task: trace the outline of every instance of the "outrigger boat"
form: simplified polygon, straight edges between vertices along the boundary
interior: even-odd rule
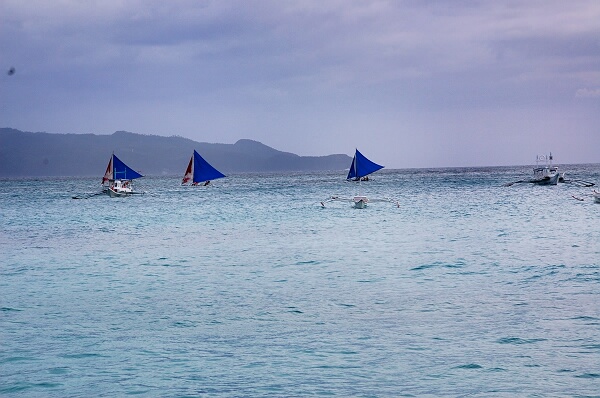
[[[564,181],[564,173],[558,173],[558,167],[552,165],[553,156],[550,152],[549,156],[542,155],[536,157],[536,166],[533,170],[533,179],[529,181],[538,185],[556,185],[559,181]],[[538,166],[540,161],[544,161],[547,163],[542,166]]]
[[[111,197],[123,197],[144,193],[134,191],[132,180],[143,177],[143,176],[125,164],[116,156],[112,154],[104,176],[102,180],[103,192]]]
[[[524,180],[519,180],[514,182],[510,182],[502,185],[508,187],[518,183],[532,183],[538,185],[556,185],[560,183],[570,184],[582,187],[591,187],[596,185],[595,183],[579,179],[567,179],[565,176],[565,172],[559,172],[557,167],[552,165],[553,157],[552,152],[548,156],[544,155],[538,155],[536,158],[536,165],[533,169],[533,178],[529,178]],[[540,162],[545,162],[545,165],[540,166]],[[574,198],[580,200],[580,198],[574,196]]]
[[[226,176],[212,166],[194,150],[193,154],[186,169],[185,174],[182,180],[182,185],[189,183],[193,186],[198,186],[201,182],[205,186],[209,184],[211,180],[226,177]]]
[[[347,181],[355,181],[359,182],[368,180],[367,176],[383,168],[383,166],[373,162],[363,155],[356,149],[354,157],[347,176]],[[399,202],[389,198],[369,198],[361,195],[357,195],[353,197],[332,196],[329,198],[321,202],[322,207],[325,207],[325,203],[335,201],[348,202],[352,203],[354,208],[361,209],[366,208],[368,203],[381,202],[389,202],[394,204],[399,208]]]
[[[600,203],[600,191],[594,190],[593,190],[590,195],[593,197],[595,203]],[[583,201],[585,200],[584,197],[588,195],[586,194],[581,194],[580,196],[572,195],[572,199],[573,198],[579,201]]]

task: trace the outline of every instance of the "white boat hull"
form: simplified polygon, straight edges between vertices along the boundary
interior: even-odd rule
[[[354,206],[355,208],[359,209],[363,209],[367,207],[368,202],[368,198],[363,196],[356,196],[353,198]]]
[[[560,174],[556,172],[556,170],[545,168],[540,171],[536,173],[534,179],[530,181],[538,185],[557,185]]]
[[[547,162],[550,161],[550,163],[548,163],[544,166],[536,166],[533,170],[533,178],[530,182],[540,185],[557,185],[557,184],[562,176],[564,181],[564,173],[558,173],[558,167],[551,165],[552,158],[551,153],[549,157],[541,156],[543,157],[538,156],[537,160],[545,159]]]
[[[125,197],[133,195],[133,193],[131,192],[120,192],[115,190],[111,188],[108,188],[108,195],[113,198],[116,197]]]
[[[558,183],[559,177],[559,173],[548,176],[545,176],[541,178],[532,180],[532,182],[538,185],[557,185]]]
[[[135,194],[140,194],[133,191],[131,181],[125,180],[115,180],[111,182],[109,186],[104,188],[104,192],[113,198],[116,197],[124,197],[131,196]]]

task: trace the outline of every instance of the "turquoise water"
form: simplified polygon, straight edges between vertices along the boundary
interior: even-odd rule
[[[124,199],[99,196],[84,200],[71,200],[72,195],[97,191],[100,178],[0,180],[0,396],[118,396],[138,394],[146,396],[277,397],[306,396],[375,397],[422,396],[600,397],[600,206],[589,197],[591,189],[565,184],[546,188],[523,183],[504,188],[504,183],[529,177],[530,167],[512,168],[405,170],[384,170],[362,184],[344,182],[345,173],[238,175],[215,181],[209,189],[179,187],[180,177],[144,178],[137,185],[148,194]],[[390,196],[400,200],[400,209],[388,203],[375,203],[360,211],[344,203],[333,203],[322,209],[319,202],[333,194],[349,196],[360,193],[372,197]],[[564,168],[571,177],[600,183],[600,165],[573,165]]]

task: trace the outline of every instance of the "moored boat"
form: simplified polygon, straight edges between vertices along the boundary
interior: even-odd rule
[[[367,197],[365,196],[354,196],[353,200],[354,204],[354,207],[358,209],[361,209],[366,207],[369,201]]]
[[[537,156],[536,161],[536,166],[533,170],[533,178],[529,181],[538,185],[557,185],[557,184],[561,178],[564,182],[564,173],[558,173],[558,167],[552,165],[553,157],[551,153],[547,156],[543,155]],[[538,164],[543,161],[547,163],[541,166]]]

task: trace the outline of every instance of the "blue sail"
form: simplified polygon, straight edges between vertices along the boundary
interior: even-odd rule
[[[112,178],[116,180],[118,179],[127,180],[131,180],[142,177],[144,176],[129,167],[119,159],[113,153],[113,174]]]
[[[225,177],[225,175],[220,172],[211,165],[194,150],[194,157],[193,182],[198,183],[212,180]]]
[[[346,180],[357,179],[368,175],[385,167],[375,163],[368,159],[357,150],[356,151]]]

